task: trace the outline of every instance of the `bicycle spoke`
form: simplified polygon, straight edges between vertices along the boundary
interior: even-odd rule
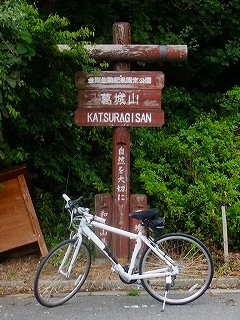
[[[160,238],[157,242],[162,251],[167,253],[176,263],[179,269],[179,273],[172,277],[172,281],[168,288],[169,291],[165,300],[166,283],[165,278],[143,279],[142,283],[147,292],[156,299],[171,304],[183,304],[194,300],[201,296],[208,288],[211,282],[213,275],[213,264],[212,259],[206,247],[198,240],[188,235],[180,234],[170,234]],[[150,249],[146,249],[141,258],[140,265],[140,273],[155,272],[161,268],[164,268],[164,262]],[[165,267],[170,271],[171,270],[165,263]]]
[[[90,268],[91,260],[89,249],[82,243],[80,247],[77,256],[75,250],[78,250],[78,247],[72,245],[78,240],[68,240],[55,247],[42,262],[37,273],[34,284],[34,293],[38,302],[45,306],[51,307],[60,305],[70,299],[80,288],[83,284],[88,274]],[[71,264],[72,266],[71,270],[69,269]],[[64,266],[62,265],[64,260]]]

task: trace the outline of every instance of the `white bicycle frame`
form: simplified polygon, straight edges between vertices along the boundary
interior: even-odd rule
[[[146,237],[143,233],[144,227],[139,224],[138,229],[138,233],[134,233],[113,227],[105,224],[106,220],[102,218],[88,213],[88,209],[79,207],[78,211],[82,216],[76,233],[73,238],[78,238],[78,241],[71,265],[69,267],[67,274],[70,274],[72,266],[74,262],[82,241],[82,234],[92,241],[112,262],[114,271],[121,275],[122,278],[128,282],[132,280],[146,279],[147,278],[166,277],[166,283],[171,282],[171,277],[179,273],[179,268],[171,258],[164,252],[158,248],[152,240]],[[137,240],[132,254],[128,271],[125,271],[122,265],[120,264],[107,247],[95,233],[91,230],[90,226],[108,231],[112,233],[127,237],[133,240]],[[158,257],[166,263],[168,267],[163,268],[152,271],[144,272],[143,274],[133,273],[134,268],[136,263],[137,256],[142,246],[142,243],[149,247]],[[62,269],[60,266],[60,272],[64,274]],[[64,266],[64,259],[62,264]]]

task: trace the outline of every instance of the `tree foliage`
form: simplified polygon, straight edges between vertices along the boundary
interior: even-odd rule
[[[27,164],[34,185],[37,189],[36,193],[39,201],[45,198],[45,192],[50,193],[53,199],[59,198],[62,193],[67,190],[73,194],[78,194],[79,190],[91,198],[98,189],[105,190],[109,187],[102,179],[111,166],[108,160],[111,155],[111,149],[107,143],[99,141],[100,132],[93,129],[77,127],[73,125],[73,115],[77,105],[77,93],[74,82],[75,71],[82,70],[89,71],[98,70],[100,66],[90,59],[82,46],[91,34],[87,27],[73,32],[67,31],[68,23],[67,19],[54,15],[45,19],[41,17],[36,8],[20,0],[5,1],[1,8],[0,22],[1,26],[0,52],[1,62],[0,93],[2,133],[0,144],[0,169],[7,169],[23,163]],[[56,45],[60,43],[68,44],[73,50],[68,52],[60,53]],[[101,132],[105,132],[105,128],[100,128]],[[100,149],[105,152],[99,154]],[[100,165],[105,162],[105,166]]]
[[[239,69],[240,47],[238,37],[240,30],[240,5],[238,0],[223,1],[215,0],[175,0],[171,1],[155,0],[112,0],[107,2],[98,0],[81,1],[41,0],[31,5],[24,0],[9,0],[0,2],[0,161],[0,169],[6,169],[22,163],[27,163],[35,190],[35,204],[47,242],[55,243],[59,237],[65,236],[67,219],[62,210],[60,196],[65,190],[73,196],[83,194],[93,206],[93,196],[98,192],[111,192],[112,128],[83,128],[74,125],[73,114],[77,106],[77,93],[74,83],[74,73],[79,70],[92,71],[106,67],[89,58],[82,45],[87,42],[112,43],[112,24],[117,21],[128,21],[132,26],[132,43],[169,44],[187,44],[189,52],[188,63],[162,62],[132,64],[133,70],[162,70],[165,74],[166,86],[163,92],[162,105],[165,112],[165,125],[161,128],[131,128],[131,193],[147,193],[149,206],[157,206],[167,218],[167,230],[189,232],[196,235],[213,246],[217,246],[221,241],[221,206],[226,205],[229,222],[230,243],[232,248],[239,248],[239,212],[240,206],[239,167],[240,100]],[[68,44],[73,50],[60,53],[56,46],[60,43]]]
[[[173,231],[184,231],[196,235],[201,239],[212,244],[221,243],[221,206],[226,206],[229,218],[229,232],[232,246],[237,248],[240,240],[236,236],[240,221],[239,211],[240,201],[240,189],[239,174],[240,168],[239,137],[235,137],[240,119],[225,119],[217,120],[213,114],[202,118],[189,128],[180,130],[179,134],[167,135],[163,132],[136,132],[137,136],[134,152],[136,159],[134,163],[135,176],[139,175],[138,186],[138,192],[145,192],[149,197],[151,204],[160,208],[167,218],[167,229]],[[156,147],[150,147],[154,143]]]
[[[161,69],[167,74],[168,83],[186,86],[204,88],[213,91],[226,91],[238,82],[240,49],[239,39],[240,25],[239,17],[240,11],[240,5],[238,0],[223,1],[219,0],[147,0],[113,0],[109,1],[101,0],[90,0],[86,2],[71,0],[67,1],[59,0],[39,0],[38,4],[44,12],[56,12],[69,18],[73,29],[83,25],[95,30],[94,42],[99,43],[112,43],[112,26],[114,22],[125,21],[131,23],[132,33],[132,43],[153,44],[187,44],[189,52],[188,64],[168,64],[156,63],[148,64],[144,68]]]

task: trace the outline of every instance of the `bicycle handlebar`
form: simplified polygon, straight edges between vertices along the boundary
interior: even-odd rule
[[[84,215],[87,217],[93,219],[91,220],[97,222],[102,223],[106,223],[106,219],[103,218],[96,215],[93,215],[89,213],[84,212]]]
[[[89,218],[93,221],[95,221],[101,223],[106,223],[106,219],[103,218],[96,215],[93,215],[89,213],[89,209],[87,208],[82,207],[78,207],[76,208],[78,213],[82,213],[85,217]],[[74,209],[75,204],[80,200],[82,199],[82,196],[77,199],[72,201],[69,197],[69,196],[64,193],[62,196],[67,203],[66,207],[64,208],[69,209]]]
[[[64,193],[62,196],[66,202],[69,202],[71,199]]]
[[[72,209],[78,201],[79,201],[83,198],[82,196],[76,199],[77,200],[71,200],[65,193],[61,196],[64,198],[67,203],[66,208],[68,209]]]

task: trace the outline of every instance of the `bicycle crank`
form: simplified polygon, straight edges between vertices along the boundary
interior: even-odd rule
[[[126,284],[132,284],[137,282],[137,279],[133,280],[128,281],[130,282],[126,281],[119,273],[119,277],[122,282]],[[127,273],[129,269],[129,266],[125,266],[124,268],[123,266],[124,271]],[[133,269],[133,273],[136,274],[138,273],[138,269]]]

